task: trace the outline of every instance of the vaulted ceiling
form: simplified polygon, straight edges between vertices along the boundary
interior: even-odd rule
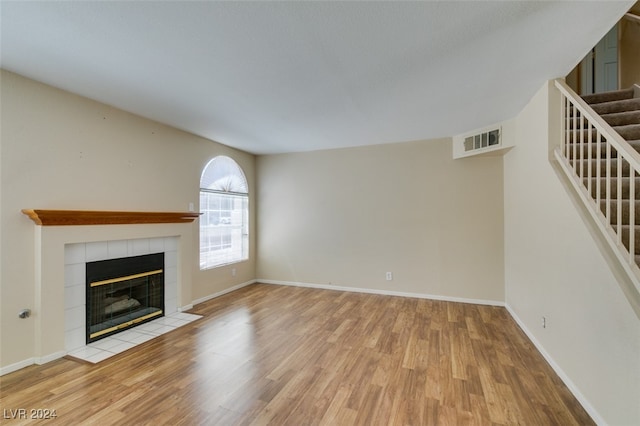
[[[515,116],[545,80],[566,75],[632,5],[635,0],[607,1],[399,1],[185,2],[181,1],[65,2],[1,1],[1,68],[246,151],[259,154],[313,150],[436,138],[461,133]]]

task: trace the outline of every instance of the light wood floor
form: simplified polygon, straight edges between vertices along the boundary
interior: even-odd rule
[[[196,306],[192,311],[206,317],[93,366],[65,358],[40,366],[32,366],[1,377],[0,407],[7,413],[9,409],[56,409],[57,418],[41,424],[78,424],[265,425],[468,425],[582,425],[594,423],[503,308],[417,299],[257,284]],[[35,424],[39,422],[0,419],[5,424]]]

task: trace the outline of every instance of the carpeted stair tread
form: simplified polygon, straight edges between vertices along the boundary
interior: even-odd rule
[[[624,99],[632,98],[634,96],[634,92],[633,88],[627,88],[629,89],[624,89],[595,94],[591,94],[582,96],[585,101],[590,104],[594,104],[613,101]]]
[[[580,129],[571,130],[568,135],[567,142],[571,144],[575,139],[578,143],[582,142],[585,143],[589,143],[589,133],[591,133],[591,141],[592,143],[597,141],[597,131],[594,127],[589,130],[587,129],[578,130]]]
[[[590,144],[586,142],[582,143],[578,142],[578,144],[569,143],[567,146],[568,150],[568,157],[572,162],[575,158],[590,159],[588,158],[595,159],[599,157],[602,161],[606,161],[607,155],[614,159],[618,157],[618,154],[613,145],[609,154],[607,152],[607,143],[603,142],[597,143],[593,142]],[[629,141],[626,141],[631,147],[635,151],[640,153],[640,140],[633,140]]]
[[[591,170],[591,176],[593,177],[597,176],[597,170],[598,162],[592,159],[584,159],[582,160],[577,160],[576,172],[580,175],[582,170],[582,176],[586,178],[590,175],[588,173],[589,167]],[[630,177],[630,168],[628,162],[622,160],[622,166],[621,177]],[[618,161],[611,161],[610,168],[610,177],[618,177]],[[600,169],[600,177],[606,177],[607,173],[606,171],[607,165],[607,161],[599,161]],[[570,160],[571,167],[573,167],[575,160]]]
[[[592,109],[598,114],[601,115],[624,112],[629,111],[640,110],[640,98],[631,98],[633,99],[628,99],[616,101],[600,103],[591,105]]]
[[[638,140],[627,140],[627,144],[628,142],[634,149],[640,153],[640,139],[636,139]]]
[[[623,177],[621,180],[621,193],[622,199],[629,199],[630,191],[630,177]],[[617,199],[618,189],[617,179],[611,179],[610,188],[611,191],[609,197],[613,199]],[[593,176],[591,179],[591,195],[594,200],[596,199],[598,186],[597,184],[598,178]],[[640,200],[640,177],[636,177],[634,185],[634,197],[636,200]],[[600,178],[600,192],[601,190],[600,198],[602,199],[606,198],[606,178]],[[586,188],[589,188],[588,185],[589,178],[584,178],[583,182]]]
[[[589,130],[584,130],[568,131],[566,143],[572,146],[575,140],[578,144],[582,144],[586,145],[590,144],[598,145],[597,132],[596,128],[592,128],[589,136]],[[614,131],[618,134],[637,150],[638,150],[638,141],[640,141],[640,124],[632,124],[634,125],[619,126],[613,127]],[[601,136],[600,144],[605,144],[605,139]]]
[[[586,142],[582,145],[583,153],[581,153],[581,145],[579,142],[575,147],[575,156],[574,153],[574,143],[568,143],[569,154],[568,156],[571,161],[575,158],[591,158],[593,159],[598,158],[598,154],[601,159],[606,159],[607,155],[606,148],[607,150],[607,144],[604,142],[598,143],[592,142],[590,145]],[[612,148],[611,151],[611,158],[617,158],[617,151]],[[637,143],[638,147],[640,148],[640,143]],[[589,147],[591,147],[591,152],[589,152]],[[631,146],[635,149],[638,150],[638,148]]]
[[[621,223],[625,225],[629,225],[630,211],[630,200],[623,199],[621,202]],[[610,221],[611,225],[617,225],[617,208],[618,204],[617,199],[614,198],[609,202],[610,206]],[[634,221],[634,225],[640,225],[640,201],[634,201],[635,210],[634,215],[635,216]],[[606,215],[606,207],[607,203],[604,199],[600,203],[600,208],[602,213]]]
[[[620,225],[621,230],[622,242],[625,247],[629,250],[629,245],[630,225]],[[640,229],[637,227],[635,227],[634,236],[634,255],[640,255]],[[615,226],[613,230],[617,230],[617,226]]]
[[[640,110],[636,110],[632,111],[628,111],[601,115],[601,116],[607,123],[613,127],[617,126],[621,126],[629,124],[636,124],[640,123]]]
[[[627,141],[632,140],[636,140],[640,139],[640,124],[629,124],[622,126],[616,126],[612,128]]]
[[[585,188],[589,190],[594,200],[598,199],[601,212],[606,215],[607,207],[609,208],[609,221],[615,233],[620,232],[620,239],[625,247],[629,249],[630,228],[634,228],[634,261],[640,266],[640,176],[635,173],[632,181],[630,167],[627,161],[618,159],[618,153],[611,147],[611,162],[607,163],[607,144],[604,139],[586,119],[580,120],[581,113],[576,109],[570,108],[566,124],[568,129],[565,139],[570,164],[582,178]],[[640,153],[640,97],[635,97],[634,88],[583,96],[583,98],[597,114],[635,150]],[[634,214],[632,218],[630,208],[631,182],[634,182],[633,197]],[[606,177],[608,167],[610,171],[608,188]],[[618,177],[619,162],[622,166],[620,179]],[[618,223],[618,208],[620,208],[620,223]],[[621,201],[616,200],[620,191]]]

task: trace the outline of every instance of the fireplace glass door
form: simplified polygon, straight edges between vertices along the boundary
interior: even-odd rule
[[[164,253],[87,263],[87,344],[94,341],[164,315]]]

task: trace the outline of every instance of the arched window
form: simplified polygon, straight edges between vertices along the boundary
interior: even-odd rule
[[[200,183],[200,242],[200,269],[207,269],[248,259],[249,246],[248,229],[249,216],[248,211],[248,185],[243,171],[233,159],[225,156],[219,156],[212,159],[205,167],[202,173]]]

